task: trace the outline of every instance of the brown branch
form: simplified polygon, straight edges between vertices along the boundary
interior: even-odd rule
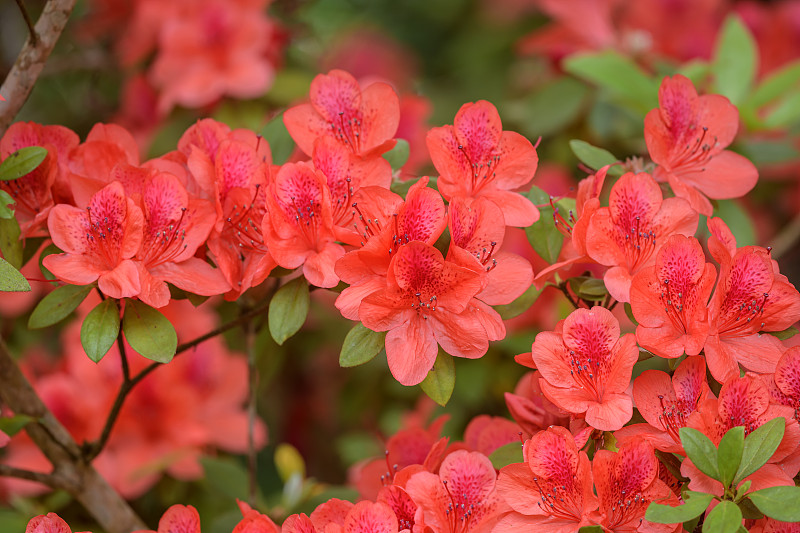
[[[38,45],[39,41],[38,37],[34,28],[34,26],[23,0],[15,0],[18,6],[28,28],[31,42],[34,46]]]
[[[26,101],[49,56],[60,36],[68,20],[76,0],[49,0],[16,60],[11,70],[0,88],[0,93],[6,101],[0,101],[0,137],[6,131]]]
[[[48,486],[52,488],[63,488],[63,481],[54,475],[47,473],[37,472],[21,469],[6,465],[0,463],[0,477],[12,477],[40,483]]]
[[[91,464],[82,459],[80,448],[69,433],[54,417],[22,373],[2,340],[0,340],[0,400],[17,414],[28,415],[36,420],[24,428],[32,440],[53,465],[52,478],[42,478],[42,480],[52,479],[54,483],[65,489],[95,518],[102,528],[111,533],[128,533],[146,528],[144,524],[127,503],[100,475]]]

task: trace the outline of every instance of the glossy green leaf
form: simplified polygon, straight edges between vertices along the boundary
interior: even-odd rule
[[[676,506],[672,506],[656,503],[652,503],[648,506],[645,517],[648,521],[663,524],[670,524],[687,522],[699,516],[705,512],[713,498],[713,495],[699,492],[689,491],[684,492],[684,504]]]
[[[20,414],[8,417],[0,417],[0,430],[8,436],[11,437],[15,435],[30,423],[36,421],[36,418],[23,414]]]
[[[12,217],[8,219],[0,218],[0,251],[2,251],[3,257],[15,268],[20,269],[23,265],[23,244],[20,238],[20,228],[16,219]]]
[[[551,264],[555,263],[563,245],[564,236],[559,230],[553,217],[554,211],[549,204],[550,199],[549,195],[539,188],[534,186],[526,195],[538,208],[540,215],[539,220],[524,230],[530,243],[538,255],[547,262]]]
[[[711,71],[714,77],[714,92],[728,97],[733,104],[739,104],[743,102],[749,93],[757,70],[757,49],[755,40],[750,32],[737,15],[731,14],[726,20],[719,34],[711,67]]]
[[[282,286],[273,297],[269,305],[268,320],[270,334],[278,345],[282,345],[285,341],[299,331],[307,317],[310,301],[308,284],[304,277],[298,277]]]
[[[594,170],[598,170],[606,165],[610,165],[619,161],[619,159],[607,150],[592,145],[582,140],[573,139],[569,141],[569,145],[574,155],[583,163]],[[623,171],[621,166],[614,166],[607,171],[611,175],[622,175]]]
[[[757,508],[749,498],[745,498],[740,501],[736,502],[742,512],[743,518],[747,520],[750,519],[755,520],[763,518],[764,514]]]
[[[552,81],[531,92],[524,105],[519,110],[521,124],[530,124],[529,128],[525,132],[533,138],[550,135],[559,131],[578,119],[585,106],[589,90],[585,84],[568,76],[563,76]]]
[[[30,285],[25,277],[20,272],[4,259],[0,257],[0,292],[27,292],[31,290]]]
[[[634,317],[632,308],[629,303],[626,302],[623,307],[626,315],[630,321],[631,321],[634,326],[638,326],[638,322]]]
[[[440,351],[432,369],[420,384],[420,386],[425,393],[439,405],[445,406],[451,397],[455,384],[455,366],[452,356],[442,351]]]
[[[494,307],[503,320],[507,320],[518,316],[526,311],[535,303],[542,291],[532,284],[531,286],[511,303],[504,305],[498,305]]]
[[[753,431],[745,438],[741,462],[740,466],[734,481],[734,485],[738,485],[742,480],[756,471],[768,461],[777,449],[783,437],[785,429],[785,419],[782,417],[778,417],[757,428]]]
[[[592,301],[596,301],[604,298],[609,294],[602,279],[591,278],[582,282],[575,292],[580,298]]]
[[[800,487],[792,486],[777,486],[765,488],[751,493],[748,496],[751,502],[765,515],[776,520],[787,522],[800,522]]]
[[[515,463],[520,463],[524,462],[522,450],[522,443],[518,442],[511,442],[496,449],[488,456],[494,467],[494,468],[498,470],[507,465]]]
[[[9,219],[13,217],[15,210],[13,206],[15,203],[13,198],[4,190],[0,190],[0,219]]]
[[[407,161],[410,153],[408,141],[399,137],[394,147],[386,153],[382,154],[383,158],[387,160],[394,171],[399,170]]]
[[[367,363],[384,349],[386,332],[375,332],[365,327],[362,323],[358,323],[349,331],[343,343],[339,358],[339,363],[341,367],[352,367]]]
[[[602,533],[605,531],[602,526],[596,525],[592,525],[594,526],[585,526],[581,527],[578,531],[578,533]]]
[[[161,363],[169,363],[176,353],[177,343],[177,334],[172,324],[161,312],[138,300],[127,300],[122,323],[122,329],[126,339],[132,348],[141,355],[151,360]]]
[[[742,518],[742,514],[740,509],[735,503],[728,501],[722,501],[707,515],[702,528],[703,533],[736,533],[740,529]]]
[[[590,82],[606,90],[623,103],[627,104],[641,112],[645,112],[657,106],[658,81],[650,76],[630,58],[617,52],[608,50],[600,52],[579,53],[568,57],[562,62],[563,68],[568,72],[580,78]]]
[[[744,441],[744,426],[737,426],[727,431],[721,440],[718,446],[718,468],[720,475],[720,481],[724,487],[729,487],[734,479],[739,468],[742,457]]]
[[[35,146],[22,148],[11,154],[4,160],[0,164],[0,181],[14,180],[24,176],[38,167],[46,157],[48,152],[46,148]]]
[[[29,329],[37,329],[47,327],[56,324],[64,319],[77,308],[86,297],[92,289],[92,285],[81,286],[75,285],[64,285],[57,288],[41,300],[33,311],[28,322]]]
[[[120,329],[119,309],[114,299],[107,298],[90,311],[82,323],[80,334],[81,341],[84,351],[92,361],[98,363],[115,343]]]
[[[688,427],[684,427],[679,430],[681,443],[688,456],[697,467],[704,473],[714,479],[719,479],[719,473],[717,465],[717,449],[709,438],[699,431]]]
[[[227,499],[233,500],[238,499],[246,501],[248,497],[248,475],[246,470],[242,464],[231,458],[217,458],[208,456],[204,456],[199,459],[205,473],[204,481],[208,484],[209,489],[217,493],[222,495]]]

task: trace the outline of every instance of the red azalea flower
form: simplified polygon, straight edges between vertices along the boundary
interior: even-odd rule
[[[652,444],[656,449],[667,452],[685,454],[680,439],[679,430],[686,426],[690,415],[696,411],[705,400],[714,397],[706,381],[706,366],[703,358],[699,356],[690,356],[679,364],[671,378],[667,373],[656,370],[647,370],[634,380],[633,389],[633,396],[636,407],[647,422],[624,427],[614,433],[619,443],[625,442],[631,437],[640,436]]]
[[[456,196],[474,197],[485,196],[503,208],[506,225],[526,227],[538,220],[539,214],[535,206],[525,197],[512,191],[528,186],[537,168],[538,156],[534,147],[526,138],[516,132],[502,131],[502,124],[497,110],[491,103],[482,100],[477,102],[464,104],[455,116],[454,124],[431,129],[427,136],[427,144],[433,163],[440,175],[438,182],[439,189],[446,199]]]
[[[18,122],[11,125],[0,140],[0,162],[19,149],[32,146],[41,146],[47,148],[48,154],[39,166],[29,173],[15,180],[0,181],[0,190],[6,191],[15,201],[15,215],[20,223],[21,236],[26,237],[38,235],[49,214],[51,208],[57,203],[71,201],[72,196],[69,186],[67,164],[69,152],[79,144],[79,138],[74,132],[62,126],[44,126],[31,122]]]
[[[681,502],[666,483],[659,478],[659,462],[650,443],[642,439],[634,439],[622,445],[617,453],[606,450],[598,450],[593,458],[592,467],[599,503],[599,510],[602,517],[600,523],[608,532],[675,532],[679,528],[673,524],[658,524],[647,521],[644,517],[647,507],[653,502],[675,506]]]
[[[386,342],[387,359],[393,376],[403,385],[415,385],[421,382],[432,367],[438,353],[437,342],[448,353],[455,356],[471,358],[481,357],[488,348],[489,333],[485,329],[483,315],[488,314],[493,318],[497,315],[489,308],[472,309],[473,298],[482,288],[481,278],[475,272],[444,260],[440,252],[431,246],[418,241],[412,241],[400,248],[394,256],[389,269],[386,288],[376,291],[362,300],[358,314],[365,326],[376,331],[387,331]]]
[[[162,516],[159,522],[157,531],[147,530],[138,531],[133,533],[201,533],[200,518],[196,509],[192,505],[186,506],[180,504],[176,504],[169,507]]]
[[[442,463],[438,475],[428,472],[417,472],[408,481],[405,489],[421,510],[417,515],[416,526],[435,533],[460,533],[488,531],[497,519],[504,506],[495,489],[496,481],[495,470],[488,458],[481,453],[458,450],[447,456]]]
[[[738,110],[722,95],[698,95],[691,81],[682,75],[676,75],[671,78],[665,77],[659,90],[659,108],[650,111],[645,118],[645,140],[652,159],[658,166],[653,177],[660,181],[668,181],[676,195],[687,200],[696,211],[711,216],[712,207],[707,197],[716,199],[735,198],[742,196],[753,188],[758,178],[757,170],[747,158],[725,149],[733,140],[738,128]]]
[[[489,305],[501,305],[510,303],[524,292],[530,286],[533,276],[532,267],[527,260],[513,253],[501,251],[505,230],[503,211],[495,203],[484,197],[453,197],[450,202],[448,212],[448,225],[451,237],[448,259],[476,271],[484,277],[486,286],[476,297]]]
[[[800,318],[800,293],[778,270],[777,263],[771,259],[770,251],[761,247],[751,246],[737,249],[735,240],[724,222],[712,218],[708,226],[713,235],[709,239],[709,249],[720,264],[720,272],[715,291],[709,306],[709,333],[704,348],[710,372],[718,382],[723,382],[731,377],[739,375],[739,364],[752,371],[762,373],[773,372],[784,350],[782,343],[775,337],[761,332],[781,331],[791,326]]]
[[[317,75],[312,82],[310,89],[310,103],[296,105],[285,112],[283,120],[291,136],[301,150],[308,155],[312,155],[316,138],[323,136],[331,136],[357,156],[366,157],[383,153],[392,148],[399,121],[399,100],[393,89],[387,83],[375,82],[362,90],[354,77],[343,70],[332,70],[326,75]]]
[[[497,492],[513,510],[500,519],[495,531],[519,533],[535,530],[545,533],[566,533],[576,531],[581,527],[594,524],[598,519],[597,513],[598,501],[593,492],[592,472],[587,453],[578,449],[572,436],[566,428],[554,426],[537,433],[523,445],[524,462],[507,465],[500,470],[497,482]]]
[[[633,277],[630,291],[632,312],[639,323],[636,330],[637,342],[645,349],[661,357],[676,358],[684,354],[698,355],[706,341],[708,333],[707,303],[715,281],[715,270],[713,264],[705,262],[705,256],[699,242],[693,237],[673,235],[662,246],[656,256],[655,265],[643,269]]]
[[[657,183],[646,173],[626,173],[611,188],[608,207],[601,207],[591,216],[586,236],[586,246],[589,257],[599,263],[610,267],[604,275],[605,285],[612,297],[621,302],[629,302],[631,279],[635,273],[655,262],[656,252],[661,243],[674,233],[692,237],[697,229],[698,215],[684,199],[678,197],[663,199],[661,190]]]
[[[50,512],[46,515],[40,515],[33,518],[28,522],[25,533],[72,533],[72,531],[68,524],[60,517],[55,513]],[[87,533],[91,532],[83,532]]]
[[[113,182],[95,194],[85,209],[63,204],[53,207],[48,220],[48,226],[53,243],[66,253],[49,255],[42,262],[57,278],[70,284],[85,285],[97,281],[99,289],[110,298],[122,298],[136,296],[142,289],[137,267],[132,259],[139,249],[143,239],[144,218],[141,210],[134,201],[126,196],[121,184]]]
[[[325,176],[306,162],[284,164],[268,188],[266,201],[267,209],[263,224],[264,238],[272,256],[281,267],[292,269],[303,265],[303,274],[312,285],[329,288],[338,284],[339,279],[334,270],[334,263],[345,253],[343,247],[335,242],[330,193]]]
[[[627,334],[620,338],[619,322],[607,309],[597,306],[590,309],[578,309],[558,324],[554,332],[542,332],[537,335],[532,348],[532,360],[543,376],[540,382],[544,395],[557,406],[568,412],[576,414],[585,413],[586,422],[591,426],[602,431],[613,431],[622,427],[632,416],[632,401],[626,390],[629,384],[633,366],[638,359],[639,352],[633,334]]]
[[[429,178],[423,177],[409,189],[405,201],[390,191],[373,187],[362,189],[356,199],[354,210],[357,209],[362,247],[349,252],[336,263],[335,272],[348,286],[336,300],[336,306],[346,319],[359,320],[358,309],[364,297],[386,287],[386,277],[393,256],[407,243],[417,241],[433,245],[445,229],[446,223],[444,203],[440,194],[427,186]]]
[[[267,516],[253,509],[246,502],[238,501],[239,507],[244,518],[234,527],[232,533],[280,533],[281,531],[273,521]]]

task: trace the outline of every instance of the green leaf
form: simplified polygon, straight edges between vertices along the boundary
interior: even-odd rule
[[[4,160],[0,164],[0,181],[14,180],[26,175],[40,165],[47,155],[48,151],[44,147],[32,146],[23,148],[11,154]]]
[[[269,305],[268,320],[270,334],[278,345],[281,345],[301,328],[307,317],[310,301],[308,284],[304,277],[298,277],[282,286],[273,297]]]
[[[204,480],[213,491],[222,494],[228,499],[236,499],[247,500],[248,475],[244,467],[238,462],[229,458],[216,458],[207,456],[203,456],[199,460],[204,469],[205,475]]]
[[[26,279],[20,272],[4,259],[0,257],[0,292],[27,292],[31,290],[31,287]]]
[[[552,264],[556,262],[563,244],[564,236],[559,230],[553,218],[554,210],[549,204],[550,199],[549,195],[539,188],[534,186],[526,195],[539,208],[540,216],[539,220],[525,229],[526,236],[537,254],[548,263]]]
[[[496,449],[488,456],[494,467],[494,468],[498,470],[507,465],[515,463],[522,463],[524,460],[522,452],[522,444],[519,442],[511,442]]]
[[[800,92],[797,92],[789,94],[777,103],[766,116],[763,123],[766,129],[776,129],[790,126],[799,121],[800,121]]]
[[[717,450],[711,440],[698,430],[688,427],[684,427],[679,430],[681,443],[688,456],[697,467],[704,473],[714,479],[719,479],[719,473],[717,465]]]
[[[120,328],[119,309],[114,299],[107,298],[96,306],[85,318],[81,327],[80,336],[83,349],[90,359],[96,363],[100,361],[116,341]]]
[[[655,503],[651,503],[646,510],[645,518],[651,522],[663,524],[670,524],[687,522],[699,516],[705,512],[713,498],[713,495],[699,492],[689,491],[684,492],[684,504],[676,506],[672,506]]]
[[[756,244],[756,236],[755,227],[750,216],[737,200],[718,200],[714,215],[724,220],[736,239],[737,246],[742,247]]]
[[[782,417],[778,417],[753,430],[745,439],[740,467],[734,480],[734,485],[738,485],[742,480],[756,471],[768,461],[777,449],[783,437],[785,429],[785,419]]]
[[[345,338],[340,352],[339,363],[341,367],[352,367],[367,363],[384,349],[386,332],[375,332],[365,327],[362,323],[358,323],[350,330]]]
[[[122,324],[122,329],[126,339],[132,348],[141,355],[151,360],[161,363],[169,363],[176,353],[177,343],[177,334],[172,324],[161,312],[138,300],[127,299]]]
[[[288,132],[283,121],[283,115],[279,114],[266,124],[260,133],[263,139],[268,142],[274,164],[282,164],[286,162],[291,155],[296,145]]]
[[[561,131],[568,125],[577,120],[584,108],[589,91],[585,84],[568,76],[563,76],[532,91],[523,106],[519,106],[520,124],[530,124],[527,133],[533,137],[550,135]]]
[[[494,307],[504,321],[515,317],[526,311],[535,303],[542,291],[533,285],[532,285],[511,303],[504,305],[498,305]]]
[[[796,327],[792,326],[784,330],[776,332],[767,332],[776,337],[780,340],[787,340],[795,335],[800,331]]]
[[[452,356],[442,351],[440,351],[432,369],[420,384],[420,386],[425,393],[439,405],[445,406],[451,397],[455,383],[455,368]]]
[[[42,273],[45,278],[51,280],[55,280],[56,278],[43,264],[43,259],[49,255],[62,253],[60,249],[54,244],[50,244],[42,250],[39,256],[39,266]]]
[[[8,436],[11,437],[15,435],[30,423],[36,421],[36,418],[22,414],[9,417],[0,417],[0,430]]]
[[[29,329],[37,329],[47,327],[57,323],[64,319],[77,308],[86,297],[92,289],[93,285],[78,286],[80,285],[64,285],[57,288],[41,300],[32,312],[28,322]]]
[[[634,317],[631,305],[629,303],[625,303],[623,307],[626,315],[632,323],[634,326],[638,326],[638,322]]]
[[[594,170],[598,170],[604,166],[619,162],[619,159],[610,152],[602,148],[597,147],[579,139],[574,139],[569,141],[570,148],[575,156],[583,163]],[[608,174],[613,175],[621,176],[623,172],[621,166],[615,166],[608,169]]]
[[[718,448],[718,467],[720,475],[720,480],[725,489],[730,486],[735,477],[741,462],[743,450],[745,429],[743,426],[737,426],[727,431],[720,441]]]
[[[757,109],[779,98],[797,90],[800,79],[800,60],[786,65],[768,75],[756,88],[745,103],[745,106]]]
[[[23,265],[23,244],[20,238],[20,228],[16,218],[5,219],[0,217],[0,251],[2,251],[4,258],[15,268],[20,269]]]
[[[711,67],[711,71],[714,77],[714,84],[715,92],[726,96],[735,105],[742,103],[750,92],[757,69],[757,48],[754,38],[738,16],[731,14],[726,20],[719,34]]]
[[[0,190],[0,219],[11,219],[14,215],[14,208],[8,206],[15,204],[14,200],[5,190]]]
[[[409,156],[409,142],[399,137],[394,147],[390,150],[382,155],[389,163],[393,171],[399,170],[407,161]]]
[[[606,90],[620,100],[641,112],[646,112],[657,106],[658,83],[636,64],[633,60],[614,51],[603,51],[601,52],[579,53],[566,58],[562,63],[563,68],[568,72],[580,78],[588,81]]]
[[[582,282],[576,291],[577,296],[583,299],[591,301],[596,301],[604,298],[609,294],[602,279],[591,278]]]
[[[740,529],[742,518],[742,514],[740,509],[735,503],[728,501],[722,501],[707,515],[702,528],[703,533],[735,533]]]
[[[580,533],[602,533],[605,531],[602,526],[597,525],[593,525],[591,526],[585,526],[581,527],[578,531]]]
[[[744,519],[748,520],[749,519],[756,520],[764,517],[764,515],[753,503],[749,498],[746,498],[737,502],[737,503],[742,513]]]
[[[765,515],[776,520],[787,522],[800,522],[800,487],[792,486],[778,486],[766,488],[753,492],[748,495],[753,504]]]

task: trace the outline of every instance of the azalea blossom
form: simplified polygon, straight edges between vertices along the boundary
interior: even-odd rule
[[[604,275],[605,286],[613,298],[622,302],[629,302],[631,279],[636,272],[654,263],[659,246],[670,236],[674,234],[693,236],[697,228],[698,215],[684,199],[675,197],[664,199],[657,183],[646,173],[626,173],[611,188],[608,207],[601,207],[590,217],[586,237],[587,255],[599,263],[610,267]]]
[[[516,132],[504,131],[497,109],[489,102],[482,100],[477,102],[464,104],[455,116],[454,124],[431,129],[427,136],[427,145],[434,165],[439,173],[438,187],[446,199],[457,196],[474,197],[483,196],[491,200],[503,209],[505,223],[512,226],[526,227],[538,220],[539,214],[535,206],[525,197],[513,191],[528,186],[534,175],[538,164],[538,156],[534,147],[526,138]]]
[[[617,453],[606,450],[598,450],[593,458],[592,467],[599,502],[600,522],[604,529],[613,532],[673,532],[677,530],[675,524],[660,524],[649,522],[643,518],[650,503],[655,502],[668,505],[679,505],[679,500],[667,484],[659,478],[659,462],[650,443],[642,439],[634,439],[622,445]]]
[[[650,111],[645,118],[645,139],[650,156],[657,165],[654,176],[658,181],[667,181],[676,195],[687,200],[694,210],[709,216],[713,213],[709,198],[717,199],[736,198],[742,196],[753,188],[758,178],[758,173],[754,165],[743,156],[725,149],[734,140],[738,127],[738,110],[723,96],[714,94],[699,96],[690,80],[679,74],[672,77],[665,77],[659,90],[659,108]]]
[[[60,517],[55,513],[50,512],[46,515],[40,515],[33,518],[29,521],[26,527],[25,533],[72,533],[72,531],[68,524]],[[85,533],[91,533],[89,532],[82,532]]]
[[[341,70],[332,70],[326,74],[318,74],[311,83],[309,98],[310,102],[292,107],[284,113],[283,120],[292,138],[303,152],[311,157],[316,139],[321,136],[329,136],[348,148],[353,154],[362,157],[380,155],[393,147],[395,143],[393,139],[399,124],[399,101],[397,95],[390,85],[382,82],[375,82],[362,89],[353,75]]]
[[[709,328],[707,304],[717,272],[711,263],[707,263],[701,246],[695,238],[681,235],[672,235],[661,247],[656,256],[655,264],[640,271],[633,277],[630,291],[632,312],[638,323],[636,334],[637,341],[645,349],[661,357],[676,358],[686,353],[691,356],[699,354],[706,342]]]
[[[60,203],[52,209],[48,218],[48,226],[53,243],[66,253],[47,255],[42,262],[58,279],[71,284],[84,285],[97,282],[100,290],[109,297],[117,298],[134,297],[142,290],[137,266],[132,260],[142,243],[144,218],[141,210],[134,201],[126,196],[121,184],[113,182],[102,189],[93,196],[88,206],[84,209]]]
[[[175,504],[168,508],[160,518],[157,531],[149,530],[140,530],[133,533],[201,533],[201,527],[199,514],[193,506],[187,505]]]
[[[416,527],[436,533],[462,533],[486,531],[496,522],[498,515],[505,507],[496,490],[496,473],[489,459],[481,453],[458,450],[448,455],[442,463],[438,475],[425,471],[414,474],[407,482],[406,489],[408,493],[421,510],[417,515]]]
[[[537,433],[523,444],[524,462],[507,465],[500,470],[497,483],[498,493],[513,511],[503,515],[494,531],[520,533],[534,530],[546,532],[562,532],[575,531],[581,527],[595,524],[599,517],[597,513],[598,501],[593,492],[592,472],[587,453],[578,449],[572,436],[566,428],[554,426]]]
[[[639,352],[633,335],[628,333],[620,338],[620,323],[607,309],[597,306],[590,309],[577,309],[557,325],[555,331],[537,333],[532,349],[532,361],[542,375],[540,385],[546,398],[565,411],[576,414],[585,413],[586,422],[591,426],[602,431],[613,431],[619,429],[630,419],[632,412],[632,401],[626,390],[629,384],[633,366],[638,359]]]
[[[385,341],[388,364],[393,376],[403,385],[415,385],[421,382],[433,366],[438,352],[437,343],[450,355],[471,358],[479,358],[487,351],[489,336],[483,322],[494,323],[500,319],[491,308],[477,306],[471,301],[482,288],[481,277],[473,271],[445,260],[439,251],[427,244],[417,241],[412,241],[403,246],[395,253],[389,268],[386,288],[373,293],[362,300],[358,314],[365,326],[376,331],[388,331]]]
[[[643,437],[657,449],[665,452],[685,454],[681,443],[679,430],[687,425],[689,417],[709,398],[714,397],[707,383],[705,360],[699,356],[690,356],[680,363],[671,377],[667,373],[657,370],[646,370],[633,381],[633,396],[636,407],[647,423],[632,424],[617,430],[614,435],[618,442],[624,442],[635,436]]]

